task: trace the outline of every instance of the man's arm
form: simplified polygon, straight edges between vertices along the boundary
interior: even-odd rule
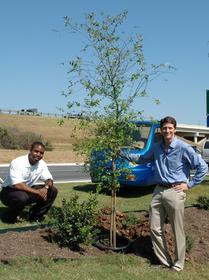
[[[32,188],[28,186],[23,182],[21,183],[19,183],[12,186],[15,188],[15,189],[24,191],[30,193],[37,195],[37,196],[46,201],[47,197],[47,192],[49,191],[45,188],[37,189]]]
[[[188,188],[191,188],[196,185],[201,183],[202,182],[205,175],[207,174],[208,170],[208,166],[204,160],[202,159],[201,155],[199,155],[194,151],[192,147],[191,147],[186,150],[185,156],[187,159],[191,168],[191,169],[196,170],[195,174],[192,178],[192,179],[188,184]]]
[[[43,160],[42,163],[42,173],[40,178],[45,184],[45,186],[47,189],[52,187],[53,185],[53,179],[52,175],[49,170],[47,165]]]
[[[141,164],[151,162],[149,161],[154,160],[154,156],[152,148],[151,150],[150,150],[146,153],[144,155],[134,154],[132,153],[128,150],[124,151],[120,151],[120,154],[119,155],[123,158],[127,159],[129,161]]]

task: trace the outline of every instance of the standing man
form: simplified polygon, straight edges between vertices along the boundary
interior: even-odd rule
[[[154,191],[150,207],[150,229],[153,246],[156,255],[161,263],[177,271],[181,271],[184,266],[186,246],[184,230],[184,204],[186,197],[186,192],[197,184],[201,183],[208,170],[208,166],[201,157],[201,156],[197,154],[191,146],[180,140],[175,137],[176,127],[176,120],[171,117],[165,117],[160,122],[160,126],[163,139],[162,141],[157,143],[153,148],[152,156],[155,162],[156,170],[156,175],[157,185]],[[165,239],[163,232],[163,226],[167,215],[173,230],[175,241],[175,259],[173,264],[167,250]],[[192,179],[189,181],[190,170],[196,170],[196,172]]]
[[[29,154],[19,157],[13,160],[10,165],[8,174],[3,184],[3,187],[0,194],[1,201],[8,207],[7,210],[2,217],[2,221],[8,223],[15,223],[18,215],[23,210],[25,206],[33,204],[29,211],[29,221],[40,221],[44,219],[44,216],[48,211],[52,205],[57,195],[57,189],[53,185],[53,179],[51,173],[50,173],[46,164],[42,159],[45,151],[45,146],[40,142],[34,142],[30,149]],[[37,184],[40,180],[44,182],[44,184]]]
[[[125,156],[130,160],[140,162],[145,162],[150,160],[154,160],[155,164],[156,187],[154,191],[150,207],[150,232],[154,251],[161,264],[176,271],[181,271],[184,266],[186,246],[184,228],[184,204],[186,197],[186,192],[197,184],[201,183],[208,170],[208,167],[204,160],[194,150],[191,146],[175,137],[176,127],[176,121],[173,117],[167,116],[160,121],[160,127],[162,136],[162,140],[154,144],[152,149],[146,154],[137,159],[136,156]],[[175,242],[175,259],[173,263],[167,249],[165,237],[163,231],[163,227],[166,217],[168,217],[174,234]],[[189,182],[189,178],[190,170],[196,170],[195,174]]]

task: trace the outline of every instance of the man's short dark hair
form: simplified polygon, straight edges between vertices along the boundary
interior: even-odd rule
[[[45,145],[41,142],[40,141],[36,141],[32,143],[30,150],[31,152],[35,147],[36,146],[42,146],[45,150]]]
[[[170,116],[167,116],[165,117],[164,118],[160,120],[160,127],[162,128],[165,123],[170,123],[174,125],[174,128],[176,128],[177,124],[176,120],[174,120],[176,119]]]

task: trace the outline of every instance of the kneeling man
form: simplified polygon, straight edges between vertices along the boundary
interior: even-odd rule
[[[53,179],[51,173],[50,173],[46,164],[42,159],[45,151],[45,147],[43,143],[39,142],[34,142],[31,146],[29,153],[27,155],[21,156],[15,159],[11,162],[7,176],[3,183],[3,187],[1,191],[0,196],[2,203],[8,207],[7,212],[6,210],[2,217],[2,221],[8,223],[15,223],[18,215],[19,215],[26,205],[32,205],[29,211],[29,215],[28,219],[31,221],[40,221],[44,219],[44,216],[48,211],[52,205],[57,195],[57,189],[53,185]],[[40,181],[44,181],[41,185]]]

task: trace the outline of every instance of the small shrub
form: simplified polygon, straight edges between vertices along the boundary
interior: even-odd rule
[[[0,128],[0,147],[4,148],[5,149],[22,149],[29,150],[31,146],[32,143],[36,141],[40,141],[44,143],[46,151],[50,151],[54,149],[53,148],[52,144],[48,141],[44,141],[42,138],[42,136],[32,132],[21,132],[16,129],[12,129]]]
[[[19,147],[17,137],[15,137],[15,133],[11,131],[4,128],[0,128],[0,145],[2,148],[9,149],[17,149],[21,148]]]
[[[199,196],[197,200],[197,202],[196,206],[200,209],[209,210],[209,197],[205,196]]]
[[[186,252],[189,253],[191,252],[194,246],[195,240],[195,238],[194,237],[190,235],[186,235]]]
[[[54,148],[51,142],[50,141],[45,141],[47,142],[44,142],[46,152],[47,151],[52,151]]]
[[[42,140],[42,139],[41,135],[35,134],[37,133],[29,132],[26,132],[22,133],[18,135],[17,134],[18,142],[19,142],[22,149],[29,150],[31,146],[32,143],[36,141],[44,142]]]
[[[98,232],[97,225],[97,217],[98,211],[97,213],[96,207],[98,203],[96,193],[95,195],[91,194],[88,200],[80,203],[78,201],[78,196],[74,195],[69,202],[63,199],[61,208],[54,208],[50,214],[52,226],[52,229],[54,233],[54,239],[59,245],[63,246],[67,246],[71,248],[78,248],[80,244],[84,243],[85,244],[89,244]]]

